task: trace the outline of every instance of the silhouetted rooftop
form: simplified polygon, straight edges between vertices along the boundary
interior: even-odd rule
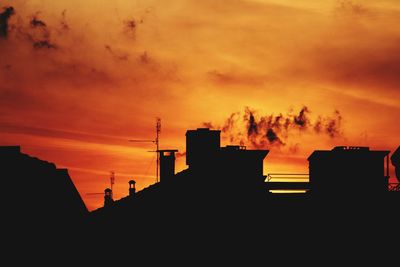
[[[5,191],[5,194],[12,194],[6,198],[14,205],[15,212],[20,209],[25,210],[27,214],[22,216],[30,214],[43,222],[57,220],[60,222],[64,220],[71,221],[81,219],[86,215],[87,211],[86,207],[70,177],[67,169],[62,168],[60,169],[53,163],[36,158],[22,153],[19,146],[2,146],[0,149],[0,164],[3,175],[7,178],[3,182],[6,188],[13,189],[18,189],[18,191]],[[28,204],[30,208],[27,211],[26,207]]]
[[[390,151],[376,150],[372,150],[371,151],[369,147],[365,147],[345,146],[338,146],[330,150],[315,150],[308,158],[308,160],[312,159],[317,156],[322,156],[326,155],[335,156],[341,156],[345,154],[379,154],[383,156],[389,155]]]
[[[393,153],[391,157],[392,164],[395,165],[400,165],[400,145]]]

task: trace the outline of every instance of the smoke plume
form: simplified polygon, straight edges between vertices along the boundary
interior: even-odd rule
[[[299,144],[290,142],[290,139],[302,133],[318,134],[325,135],[333,139],[341,136],[342,132],[341,125],[342,117],[339,111],[335,110],[332,116],[327,116],[317,115],[314,121],[311,116],[311,111],[307,106],[303,106],[296,114],[291,110],[286,114],[277,114],[260,115],[257,111],[249,107],[245,107],[244,112],[236,112],[231,114],[225,121],[221,127],[211,122],[206,122],[202,124],[205,127],[217,129],[221,130],[223,137],[227,138],[231,143],[235,142],[241,145],[246,145],[253,148],[262,149],[269,148],[273,146],[289,146],[288,150],[294,153],[299,150]]]

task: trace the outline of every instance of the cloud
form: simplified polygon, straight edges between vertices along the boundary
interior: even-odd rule
[[[303,106],[298,113],[294,113],[291,108],[286,115],[280,114],[279,115],[269,114],[260,116],[256,110],[249,107],[245,107],[244,112],[236,112],[231,114],[225,121],[222,127],[215,126],[216,124],[209,122],[203,124],[203,126],[210,126],[209,128],[221,129],[223,136],[227,138],[230,142],[236,142],[242,145],[247,145],[253,148],[262,149],[285,146],[302,133],[313,134],[324,134],[328,136],[332,139],[342,137],[343,133],[342,124],[342,117],[339,111],[336,110],[332,116],[324,116],[320,115],[314,120],[310,117],[311,111],[307,106]],[[299,151],[299,143],[289,144],[289,151]],[[242,120],[239,119],[241,116]]]
[[[106,45],[105,47],[106,51],[108,51],[116,60],[125,61],[129,59],[129,54],[119,51],[118,52],[113,50],[111,47],[112,46]]]
[[[139,59],[141,63],[147,64],[150,63],[151,60],[147,52],[146,51],[144,52],[143,53],[139,55]]]
[[[340,0],[342,1],[337,1],[337,4],[335,10],[336,14],[340,15],[363,16],[370,14],[370,10],[363,5],[362,4],[347,0]]]
[[[311,58],[313,63],[310,69],[306,70],[310,76],[341,85],[348,85],[373,89],[381,91],[385,89],[396,90],[400,85],[400,76],[397,74],[400,73],[400,47],[397,40],[388,37],[384,37],[377,41],[378,36],[370,36],[371,39],[363,38],[339,45],[335,44],[326,44],[317,48]]]
[[[236,113],[232,113],[225,121],[224,125],[222,126],[222,130],[223,132],[227,132],[232,131],[237,121],[240,114],[240,112],[234,112]]]
[[[133,19],[128,19],[123,21],[123,32],[125,35],[126,36],[133,39],[136,39],[138,25],[143,23],[145,21],[142,19],[141,18],[138,22],[137,20],[132,18]]]
[[[30,24],[33,28],[44,28],[44,30],[47,26],[46,23],[45,23],[41,20],[37,18],[37,15],[36,15],[31,19]]]
[[[69,31],[70,29],[69,24],[67,22],[66,18],[66,14],[67,10],[63,10],[61,14],[62,16],[60,22],[60,31]]]
[[[223,72],[215,70],[212,70],[207,73],[209,80],[218,85],[223,86],[239,86],[243,85],[260,86],[264,84],[267,80],[268,79],[267,75],[262,75],[247,73],[249,74],[230,71],[231,72]]]
[[[55,49],[59,47],[51,41],[51,32],[46,23],[42,20],[38,18],[39,12],[37,12],[30,20],[29,24],[29,28],[24,27],[23,25],[19,25],[18,30],[19,35],[23,36],[27,40],[32,43],[33,49]]]
[[[215,128],[211,122],[203,122],[202,125],[202,127],[211,129]]]
[[[180,68],[159,56],[151,46],[147,50],[145,45],[139,43],[144,41],[137,36],[137,44],[132,45],[132,41],[121,35],[121,21],[111,19],[110,25],[102,25],[103,21],[87,22],[85,4],[81,9],[73,8],[67,3],[52,9],[45,5],[15,5],[13,9],[15,15],[7,21],[7,39],[0,41],[0,122],[20,124],[27,126],[45,127],[57,129],[68,127],[72,131],[94,131],[112,135],[117,131],[123,134],[127,131],[138,132],[148,131],[136,125],[152,119],[159,111],[154,106],[155,100],[160,102],[160,109],[166,105],[168,96],[175,92],[168,90],[177,81],[176,74]]]
[[[270,144],[274,144],[277,143],[281,145],[285,145],[284,144],[280,138],[278,136],[273,129],[269,128],[271,129],[268,129],[265,137],[267,138]]]
[[[128,147],[130,146],[125,137],[125,139],[121,136],[112,136],[104,135],[93,133],[80,132],[61,129],[47,128],[38,127],[25,125],[21,125],[14,123],[8,123],[0,122],[0,128],[3,133],[21,134],[25,134],[33,136],[48,137],[64,139],[73,140],[82,142],[104,144],[124,145]]]
[[[341,131],[342,117],[339,111],[335,110],[333,117],[325,117],[319,116],[314,124],[314,131],[318,133],[324,132],[328,134],[329,136],[333,138],[341,135]]]
[[[8,22],[11,16],[14,15],[14,8],[12,7],[5,7],[4,9],[3,7],[3,12],[0,12],[0,38],[7,38],[8,34],[9,28]]]
[[[308,112],[309,114],[310,112],[308,108],[309,107],[304,106],[300,111],[298,115],[293,117],[293,122],[297,125],[302,129],[304,129],[308,126],[309,122],[309,120],[307,116]]]
[[[56,49],[57,47],[56,45],[52,44],[48,41],[47,40],[43,40],[41,41],[36,41],[33,43],[33,47],[36,49],[46,48],[51,49]]]
[[[168,84],[173,77],[177,66],[170,67],[158,61],[156,56],[149,57],[149,52],[140,47],[131,49],[130,45],[115,29],[109,37],[105,37],[106,28],[98,35],[91,26],[86,24],[78,11],[69,12],[67,21],[67,9],[63,8],[58,12],[50,13],[48,8],[44,6],[39,11],[20,5],[14,9],[19,16],[8,24],[8,40],[0,44],[2,57],[1,61],[2,67],[10,66],[6,85],[2,85],[8,88],[13,87],[17,90],[29,92],[30,86],[39,87],[45,87],[62,88],[72,92],[79,90],[100,90],[111,85],[115,88],[123,85],[127,88],[135,87],[135,93],[149,94],[148,88],[155,87]],[[120,62],[128,62],[131,57],[138,58],[127,63],[121,68]],[[109,41],[104,44],[103,39]],[[6,73],[0,73],[1,77]]]
[[[397,26],[400,22],[400,12],[395,10],[387,9],[382,6],[378,7],[369,2],[337,1],[335,7],[315,30],[310,30],[310,36],[300,44],[284,66],[276,74],[289,83],[298,82],[327,87],[336,88],[337,93],[344,93],[348,95],[361,96],[373,101],[393,106],[393,98],[399,98],[400,74],[400,32]]]

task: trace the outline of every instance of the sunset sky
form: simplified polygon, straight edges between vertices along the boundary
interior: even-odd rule
[[[102,206],[103,196],[86,194],[101,192],[109,185],[109,171],[116,171],[114,198],[118,199],[128,194],[128,180],[135,179],[139,190],[155,182],[155,157],[152,143],[130,143],[127,139],[153,139],[155,135],[155,121],[158,116],[162,121],[161,148],[185,150],[185,133],[187,129],[210,126],[222,130],[222,144],[243,144],[249,148],[271,149],[264,163],[264,174],[275,172],[308,172],[307,158],[314,149],[329,149],[338,145],[366,146],[393,151],[400,145],[400,5],[399,0],[365,1],[309,0],[170,0],[74,0],[62,1],[46,0],[0,1],[1,22],[8,27],[0,36],[0,145],[21,145],[23,152],[54,163],[59,167],[67,168],[89,210]],[[185,168],[184,155],[177,159],[178,171]],[[5,7],[13,7],[15,13],[5,18]]]

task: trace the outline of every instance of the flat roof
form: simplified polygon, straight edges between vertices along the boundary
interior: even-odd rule
[[[315,150],[308,158],[308,160],[312,159],[315,157],[322,156],[343,155],[360,155],[365,154],[363,155],[374,154],[381,154],[382,157],[387,156],[390,152],[391,151],[381,150],[372,150],[368,147],[343,146],[342,146],[338,147],[336,147],[331,150]]]

